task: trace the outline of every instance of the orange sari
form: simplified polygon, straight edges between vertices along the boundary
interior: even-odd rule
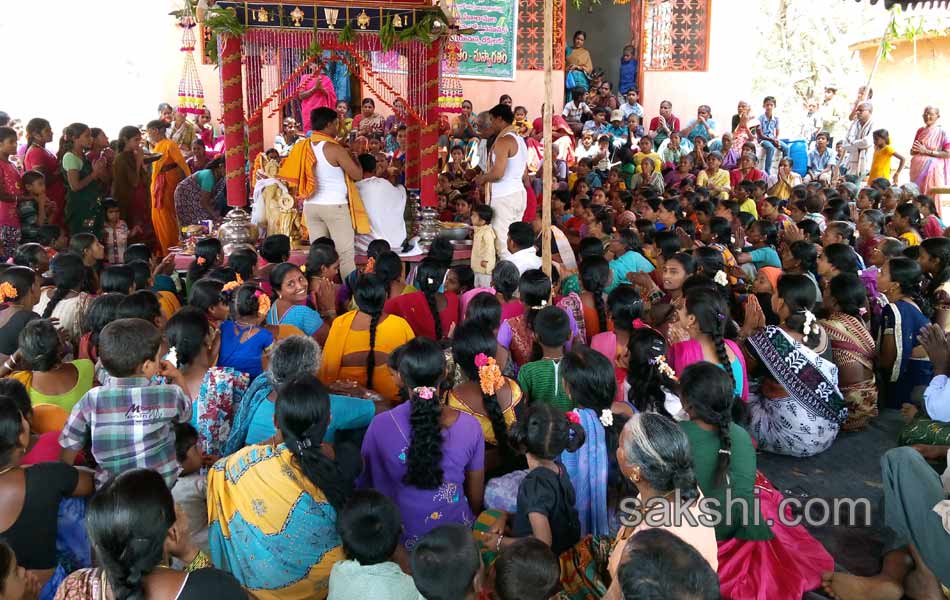
[[[166,255],[169,247],[177,245],[180,241],[178,222],[175,208],[174,193],[177,186],[182,180],[191,174],[184,157],[176,144],[168,139],[164,139],[156,145],[153,151],[162,155],[152,166],[151,190],[152,196],[152,222],[158,240],[159,250],[162,256]]]

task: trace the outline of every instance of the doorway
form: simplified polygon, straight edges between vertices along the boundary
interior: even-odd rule
[[[631,7],[634,3],[616,4],[607,1],[595,6],[590,6],[586,4],[578,11],[570,2],[566,8],[566,23],[565,42],[568,46],[572,45],[574,32],[581,29],[587,33],[585,46],[590,53],[594,68],[601,67],[605,73],[605,80],[609,81],[615,91],[619,82],[619,72],[621,56],[623,47],[629,44],[631,39]]]

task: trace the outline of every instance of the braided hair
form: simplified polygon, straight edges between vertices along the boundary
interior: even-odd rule
[[[202,278],[213,268],[217,265],[223,253],[222,243],[216,238],[206,238],[198,241],[195,246],[195,260],[189,267],[187,274],[187,282],[194,282]]]
[[[640,412],[655,412],[669,416],[665,406],[665,389],[672,389],[676,383],[658,369],[657,361],[658,357],[667,355],[667,345],[664,337],[653,328],[640,328],[630,332],[628,344],[629,360],[627,380],[630,386],[628,401]]]
[[[634,330],[633,320],[641,318],[643,311],[643,303],[639,294],[633,286],[627,285],[620,285],[610,292],[607,298],[607,305],[615,331],[624,331],[629,333]]]
[[[721,295],[714,291],[702,288],[698,288],[690,291],[686,296],[686,312],[695,318],[697,327],[701,333],[710,336],[715,346],[716,354],[722,368],[728,375],[734,389],[736,384],[733,374],[725,343],[725,330],[726,322],[729,317],[727,306]]]
[[[817,301],[817,293],[813,283],[807,276],[795,274],[785,274],[780,277],[776,292],[777,296],[784,302],[790,313],[783,323],[789,329],[798,333],[804,334],[804,327],[806,320],[806,311],[812,311]],[[814,348],[819,344],[820,336],[810,334],[806,343],[807,347]],[[916,268],[919,282],[920,269],[916,262],[910,259],[901,259],[913,264]]]
[[[90,129],[86,124],[76,122],[69,125],[65,128],[59,142],[59,148],[57,154],[57,160],[61,163],[65,154],[74,150],[75,140]],[[77,156],[83,158],[81,152],[76,152]]]
[[[292,451],[307,479],[325,495],[328,501],[335,510],[340,511],[351,491],[351,482],[343,477],[336,462],[324,454],[320,447],[330,423],[330,402],[328,390],[314,375],[308,373],[297,376],[278,388],[275,418],[276,424],[288,449]]]
[[[841,273],[830,280],[828,290],[837,305],[838,311],[863,320],[867,310],[868,300],[866,290],[858,275],[851,273]]]
[[[925,315],[929,313],[930,306],[921,295],[921,287],[923,275],[921,267],[917,261],[903,256],[888,259],[887,266],[891,281],[898,284],[902,293],[910,297]]]
[[[496,340],[491,330],[478,321],[468,320],[459,325],[453,337],[452,354],[455,363],[469,381],[480,383],[479,367],[475,364],[476,355],[483,354],[488,357],[494,356],[497,346]],[[497,446],[504,453],[509,453],[508,430],[506,422],[495,392],[488,393],[482,388],[483,403],[491,424]]]
[[[366,361],[367,375],[366,385],[367,389],[373,389],[374,372],[376,367],[375,346],[377,329],[387,297],[387,290],[381,278],[374,273],[360,275],[354,296],[358,309],[371,317],[369,332],[369,350]]]
[[[524,272],[519,280],[519,291],[521,299],[525,307],[525,315],[529,328],[534,332],[534,322],[538,312],[545,306],[549,304],[552,286],[551,281],[541,269],[532,269]]]
[[[75,254],[67,253],[59,253],[52,260],[50,264],[50,270],[53,276],[53,280],[56,287],[46,306],[42,318],[50,318],[59,302],[65,298],[71,291],[80,289],[85,279],[86,269],[81,258]]]
[[[415,285],[424,296],[428,305],[433,320],[436,342],[443,339],[443,331],[441,319],[437,304],[437,295],[445,277],[446,269],[441,262],[426,258],[420,263],[415,280]]]
[[[728,475],[731,459],[731,442],[730,428],[733,421],[734,385],[731,378],[721,369],[712,363],[701,361],[690,365],[685,368],[680,378],[681,396],[684,404],[690,412],[692,418],[716,426],[721,446],[718,455],[718,462],[715,475],[716,487],[720,488],[729,483]]]
[[[106,574],[116,600],[143,600],[147,597],[143,579],[161,563],[168,532],[176,520],[174,500],[165,480],[156,471],[148,469],[134,469],[123,473],[105,484],[90,500],[87,511],[86,526],[100,565]]]
[[[579,275],[583,289],[592,295],[595,309],[597,313],[599,330],[607,331],[607,317],[604,299],[605,289],[609,283],[611,273],[608,261],[604,257],[591,257],[583,259],[579,267]]]
[[[445,355],[435,341],[423,337],[416,337],[401,347],[398,372],[409,395],[410,407],[410,443],[406,455],[407,472],[404,479],[405,483],[421,489],[434,489],[443,483],[443,472],[441,461],[443,456],[441,424],[441,402],[436,394],[428,394],[424,390],[438,390],[443,383],[445,366]]]
[[[402,276],[403,270],[402,263],[398,255],[391,251],[384,251],[376,258],[374,272],[380,279],[386,289],[388,295],[391,284]],[[320,271],[314,271],[308,267],[308,271],[311,275],[318,274]]]
[[[579,408],[587,408],[593,410],[601,418],[605,411],[610,411],[617,391],[617,384],[613,365],[610,360],[600,353],[587,346],[578,345],[574,350],[566,354],[561,364],[564,382],[571,398]],[[626,421],[621,415],[612,414],[613,425],[603,425],[608,452],[608,458],[614,456],[619,443],[619,435]]]
[[[582,447],[586,438],[582,425],[570,422],[565,414],[549,404],[538,402],[529,406],[522,417],[511,427],[510,438],[515,446],[541,459],[554,459],[565,451],[574,452]]]

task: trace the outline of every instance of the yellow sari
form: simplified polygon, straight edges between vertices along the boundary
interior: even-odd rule
[[[153,152],[163,155],[152,166],[151,190],[152,194],[152,222],[159,244],[159,249],[162,256],[166,255],[168,248],[179,243],[179,231],[174,199],[174,193],[177,186],[180,182],[191,174],[184,157],[176,144],[167,138],[160,142],[154,147]]]
[[[370,351],[369,330],[352,330],[352,324],[359,311],[352,310],[336,318],[333,322],[323,352],[323,357],[319,377],[326,385],[338,380],[353,380],[365,388],[367,380],[367,370],[365,366],[342,366],[344,357],[351,354]],[[387,315],[377,326],[374,350],[387,354],[416,336],[406,320],[394,315]],[[398,401],[399,390],[387,366],[384,361],[377,361],[374,369],[373,382],[373,389],[389,401]]]

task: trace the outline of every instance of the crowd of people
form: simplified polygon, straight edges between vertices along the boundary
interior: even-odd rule
[[[400,108],[386,119],[367,97],[353,120],[319,65],[300,88],[305,124],[288,115],[271,149],[248,167],[254,176],[265,158],[279,163],[276,179],[299,200],[310,243],[304,259],[282,233],[228,251],[213,236],[198,240],[186,271],[175,270],[180,229],[223,213],[223,149],[207,111],[193,123],[166,104],[146,127],[126,126],[111,144],[105,133],[77,122],[64,129],[55,155],[51,123],[34,117],[23,131],[0,122],[0,497],[0,597],[75,600],[225,598],[290,599],[499,600],[691,598],[796,599],[814,589],[840,600],[941,597],[950,577],[947,483],[936,468],[950,452],[950,406],[944,392],[950,367],[950,246],[936,196],[950,175],[950,142],[931,106],[905,159],[874,120],[870,90],[860,92],[849,113],[831,89],[810,108],[809,151],[796,159],[781,132],[775,98],[765,97],[760,115],[742,100],[728,130],[704,106],[684,125],[667,100],[647,123],[625,51],[619,89],[597,78],[578,31],[569,59],[570,99],[554,120],[554,156],[543,156],[540,121],[506,95],[488,111],[476,113],[471,103],[440,132],[439,218],[472,227],[471,257],[440,236],[411,270],[403,260],[414,230],[404,221],[406,126]],[[828,451],[842,432],[862,435],[884,409],[901,409],[906,425],[881,460],[885,524],[891,533],[880,574],[866,578],[836,571],[834,558],[805,528],[780,519],[782,495],[757,468],[757,452],[803,459]],[[552,192],[551,266],[542,264],[540,192]],[[714,523],[697,517],[710,499],[729,514]],[[542,161],[552,160],[554,178],[542,181]],[[912,181],[896,185],[906,164]]]

